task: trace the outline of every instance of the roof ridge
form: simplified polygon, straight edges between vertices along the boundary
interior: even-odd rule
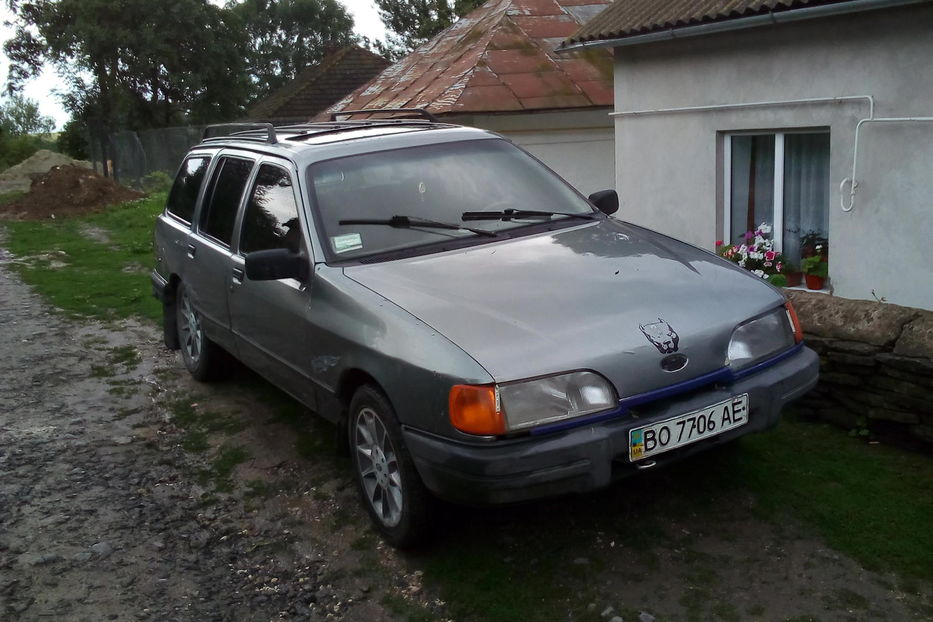
[[[390,107],[423,107],[436,114],[508,111],[531,109],[575,108],[611,105],[611,71],[607,77],[600,59],[578,54],[565,60],[555,55],[556,43],[577,30],[581,24],[611,4],[610,0],[490,0],[462,18],[360,87],[328,108],[329,112],[351,109]],[[611,55],[605,51],[605,59],[611,63]]]

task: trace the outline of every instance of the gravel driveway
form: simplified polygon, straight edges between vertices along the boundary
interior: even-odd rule
[[[184,431],[173,425],[163,403],[187,402],[199,389],[183,373],[173,355],[161,347],[156,328],[125,321],[118,326],[69,319],[50,310],[30,290],[0,266],[0,515],[0,620],[211,620],[340,619],[375,621],[393,619],[378,602],[381,591],[418,591],[417,576],[390,570],[394,561],[373,541],[361,552],[352,545],[366,534],[345,470],[333,467],[316,473],[314,489],[307,487],[309,464],[296,458],[292,444],[293,426],[262,426],[267,438],[251,436],[248,457],[237,468],[237,481],[223,486],[207,477],[218,454],[215,447],[197,453],[183,449]],[[260,406],[232,395],[222,407],[245,417],[268,416]]]

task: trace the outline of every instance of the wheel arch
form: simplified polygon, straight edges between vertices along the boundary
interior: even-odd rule
[[[381,383],[370,373],[358,367],[354,367],[343,371],[337,385],[336,395],[340,408],[340,414],[337,420],[337,434],[336,445],[338,453],[342,455],[349,454],[349,407],[354,395],[359,388],[366,385],[371,385],[381,393],[391,405],[391,400]]]

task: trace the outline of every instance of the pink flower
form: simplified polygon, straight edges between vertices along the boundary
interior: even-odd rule
[[[763,265],[766,267],[770,267],[772,266],[772,262],[770,261],[765,261]]]
[[[777,253],[773,251],[769,251],[765,252],[765,259],[770,262],[774,260],[777,255]]]
[[[718,247],[723,245],[723,241],[721,240],[717,240],[715,244],[716,244],[717,248]]]
[[[776,270],[779,272],[781,272],[783,268],[783,264],[780,262],[779,261],[776,265]]]

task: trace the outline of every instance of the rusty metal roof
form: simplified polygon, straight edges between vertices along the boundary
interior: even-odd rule
[[[307,121],[370,79],[390,64],[386,59],[356,45],[349,45],[327,56],[318,64],[310,66],[299,72],[295,79],[284,85],[256,104],[249,110],[248,119],[275,122]]]
[[[612,106],[612,54],[605,50],[594,50],[557,56],[555,47],[608,6],[612,0],[490,0],[403,59],[385,70],[373,80],[331,107],[330,111],[376,108],[420,107],[437,114],[490,112]]]
[[[567,39],[567,43],[573,43],[605,39],[617,39],[683,27],[755,16],[770,13],[823,5],[847,3],[854,0],[616,0],[613,4]]]

